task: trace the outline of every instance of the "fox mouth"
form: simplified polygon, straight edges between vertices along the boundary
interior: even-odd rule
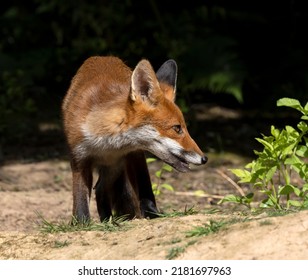
[[[188,162],[183,158],[177,155],[173,154],[172,153],[173,160],[167,161],[167,163],[178,171],[184,173],[190,171],[190,167]]]

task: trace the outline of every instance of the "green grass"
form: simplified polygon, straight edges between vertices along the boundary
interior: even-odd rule
[[[185,207],[183,211],[181,211],[173,210],[173,212],[167,213],[163,213],[159,214],[159,217],[166,217],[164,218],[173,217],[181,217],[186,216],[193,215],[198,213],[199,212],[194,209],[194,206],[190,207]]]
[[[166,258],[166,259],[171,260],[175,258],[185,251],[186,247],[187,246],[183,247],[177,246],[178,247],[173,247],[169,250],[167,255]]]
[[[51,222],[45,219],[42,215],[38,214],[40,219],[39,226],[41,232],[48,233],[70,232],[83,231],[97,231],[112,232],[127,229],[129,225],[125,221],[125,217],[112,218],[108,220],[101,222],[96,222],[92,220],[82,223],[77,222],[73,217],[73,220],[69,222],[65,221],[55,222]]]
[[[260,221],[259,225],[262,226],[272,225],[274,223],[272,221],[267,219],[267,220]]]
[[[61,248],[69,246],[69,245],[72,243],[66,240],[64,241],[60,241],[56,240],[54,243],[53,248]]]
[[[227,222],[223,221],[218,221],[218,222],[211,220],[210,220],[208,224],[203,226],[199,226],[195,227],[191,230],[186,233],[186,237],[193,237],[206,236],[210,234],[218,232],[219,230],[227,224]]]
[[[208,235],[216,233],[222,229],[224,229],[228,226],[241,222],[245,222],[249,219],[247,218],[240,219],[238,218],[234,218],[227,220],[223,220],[217,221],[211,220],[206,224],[203,226],[197,226],[195,227],[191,230],[187,232],[186,233],[186,237],[193,237],[208,236]]]

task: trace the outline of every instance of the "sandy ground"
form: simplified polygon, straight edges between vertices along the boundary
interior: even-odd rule
[[[243,160],[232,156],[224,155],[213,157],[205,167],[193,169],[191,173],[185,174],[174,172],[165,175],[163,179],[174,187],[175,192],[165,190],[156,198],[159,208],[170,216],[151,220],[135,220],[122,223],[111,231],[86,231],[51,233],[42,233],[42,217],[50,223],[69,223],[72,205],[70,167],[66,160],[50,160],[28,163],[10,163],[0,167],[0,259],[146,259],[248,259],[308,259],[308,210],[283,216],[271,217],[265,213],[256,216],[234,209],[232,205],[216,206],[217,202],[224,194],[237,192],[221,174],[230,175],[228,168],[232,166],[241,165]],[[222,224],[218,231],[205,236],[190,236],[193,230],[208,227],[212,224]],[[196,212],[189,215],[171,217],[172,213],[182,212],[192,207]],[[157,179],[154,174],[160,163],[156,162],[150,166],[153,181]],[[91,204],[92,218],[97,220],[94,200]]]

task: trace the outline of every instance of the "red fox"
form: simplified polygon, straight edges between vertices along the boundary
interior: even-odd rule
[[[89,201],[91,194],[93,177],[92,173],[95,167],[99,176],[95,187],[97,210],[102,221],[114,214],[119,215],[127,215],[129,219],[146,217],[153,218],[159,215],[153,192],[145,158],[144,151],[148,151],[181,172],[189,172],[189,164],[199,165],[207,163],[207,158],[202,152],[188,133],[182,113],[175,103],[177,72],[177,63],[173,60],[168,60],[155,73],[149,61],[144,59],[139,62],[133,71],[117,57],[103,57],[97,56],[88,58],[79,69],[73,78],[69,89],[63,101],[62,108],[64,129],[70,153],[73,182],[73,216],[80,222],[90,220]]]

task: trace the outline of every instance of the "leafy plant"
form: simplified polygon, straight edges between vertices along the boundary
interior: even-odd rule
[[[256,140],[264,146],[262,151],[255,151],[257,159],[246,165],[244,169],[230,169],[239,179],[239,183],[249,183],[253,188],[267,197],[259,204],[259,208],[273,208],[279,210],[289,209],[291,207],[300,208],[304,208],[308,206],[308,165],[307,161],[308,155],[308,103],[303,107],[298,100],[289,98],[282,98],[277,101],[277,106],[285,106],[299,111],[302,115],[296,128],[288,125],[281,130],[272,125],[271,128],[271,135],[267,136],[263,135],[263,138],[256,138]],[[244,196],[228,195],[221,200],[220,203],[228,201],[242,204],[249,207],[254,197],[254,192]],[[292,179],[296,176],[297,180]]]
[[[165,163],[162,163],[162,167],[155,172],[156,182],[152,183],[152,187],[154,195],[158,195],[161,193],[161,189],[165,189],[169,191],[174,191],[174,187],[167,183],[162,183],[163,174],[166,172],[172,172],[173,170],[173,168],[169,165]],[[154,158],[147,158],[147,162],[148,164],[156,161],[158,159]]]

